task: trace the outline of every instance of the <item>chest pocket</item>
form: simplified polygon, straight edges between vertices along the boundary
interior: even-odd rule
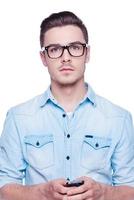
[[[98,170],[104,168],[107,160],[108,154],[111,144],[111,139],[107,138],[98,137],[90,135],[85,135],[84,140],[82,145],[81,158],[81,163],[82,167],[87,168],[94,171],[94,170]]]
[[[54,148],[53,135],[29,135],[24,138],[24,142],[26,147],[26,156],[28,164],[35,168],[39,169],[43,169],[52,166],[54,163]]]

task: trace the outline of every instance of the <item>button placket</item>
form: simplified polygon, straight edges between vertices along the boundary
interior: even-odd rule
[[[71,156],[70,158],[71,152],[71,145],[70,141],[71,142],[70,138],[69,127],[69,120],[67,115],[65,114],[67,113],[63,113],[62,115],[64,127],[64,136],[65,146],[64,144],[65,148],[65,156],[64,154],[65,158],[64,156],[65,162],[65,177],[69,177],[70,178],[71,173],[70,169],[71,171]]]

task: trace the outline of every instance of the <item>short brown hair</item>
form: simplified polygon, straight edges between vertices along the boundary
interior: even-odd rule
[[[54,13],[52,14],[48,17],[43,20],[40,27],[40,43],[41,47],[43,47],[44,37],[45,33],[50,29],[55,27],[59,27],[67,25],[72,25],[76,26],[80,28],[84,36],[86,43],[88,43],[88,34],[86,26],[84,24],[81,19],[80,19],[73,13],[69,11],[61,11],[63,12]]]

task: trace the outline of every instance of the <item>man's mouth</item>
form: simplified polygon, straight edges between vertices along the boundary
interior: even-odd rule
[[[73,71],[75,70],[71,67],[66,67],[68,66],[64,67],[62,67],[61,66],[60,71]]]

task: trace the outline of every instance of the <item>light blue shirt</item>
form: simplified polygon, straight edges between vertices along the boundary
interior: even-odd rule
[[[134,186],[134,132],[131,115],[125,110],[113,104],[107,100],[95,94],[89,85],[88,90],[86,95],[80,103],[76,107],[73,113],[69,117],[53,96],[49,87],[45,93],[27,102],[12,108],[9,111],[6,118],[0,142],[0,185],[2,186],[7,183],[22,183],[23,179],[25,179],[25,184],[33,184],[44,183],[52,179],[63,178],[72,180],[82,176],[87,176],[92,178],[97,181],[108,184],[115,185],[129,185]]]

